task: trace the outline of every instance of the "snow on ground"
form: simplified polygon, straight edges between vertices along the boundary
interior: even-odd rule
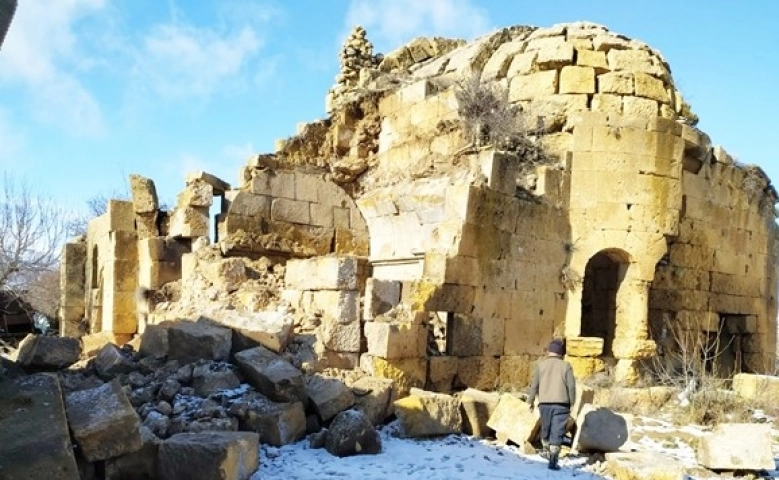
[[[465,436],[451,436],[426,440],[397,438],[398,425],[397,421],[380,429],[383,449],[379,455],[360,455],[343,458],[332,456],[324,449],[309,449],[307,440],[279,448],[262,445],[260,467],[251,480],[311,480],[326,479],[393,480],[397,479],[450,480],[493,479],[535,480],[562,479],[592,480],[608,478],[591,473],[584,457],[561,458],[562,469],[556,472],[548,470],[546,461],[537,455],[525,455],[518,448]],[[665,421],[643,417],[633,431],[633,442],[624,448],[639,451],[653,451],[671,456],[689,467],[695,466],[695,451],[688,443],[690,439],[704,434],[705,429],[692,426],[677,428]],[[779,478],[779,470],[768,474],[770,478]],[[774,450],[779,458],[779,444],[774,443]]]
[[[561,459],[562,470],[557,472],[548,470],[546,461],[537,455],[523,455],[517,448],[464,436],[452,436],[427,440],[396,438],[397,422],[381,429],[382,453],[375,455],[360,455],[343,458],[334,457],[324,449],[309,449],[307,440],[279,448],[263,446],[261,450],[261,467],[251,480],[270,480],[274,479],[295,480],[340,479],[381,480],[410,479],[441,480],[504,479],[560,479],[574,477],[581,480],[591,480],[602,478],[581,470],[586,459],[581,458]]]

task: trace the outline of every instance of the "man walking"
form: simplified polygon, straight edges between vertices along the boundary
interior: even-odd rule
[[[536,397],[538,397],[539,411],[541,418],[541,436],[544,447],[548,447],[548,468],[554,470],[559,470],[558,461],[561,447],[566,431],[567,420],[570,415],[570,409],[575,399],[575,381],[571,365],[563,359],[563,344],[561,340],[555,339],[549,344],[546,357],[535,365],[533,378],[527,400],[532,411]]]

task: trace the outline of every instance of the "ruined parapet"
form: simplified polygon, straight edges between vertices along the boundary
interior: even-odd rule
[[[82,237],[74,241],[66,243],[62,251],[61,258],[60,281],[61,291],[59,316],[60,320],[60,336],[79,337],[87,332],[82,323],[85,317],[86,309],[86,271],[87,249],[86,239]]]
[[[135,220],[139,238],[144,239],[144,238],[155,237],[160,234],[159,227],[159,203],[155,184],[151,179],[138,175],[132,174],[129,178],[134,211],[136,215]]]
[[[345,41],[339,54],[340,68],[335,80],[335,84],[328,94],[326,109],[329,113],[333,110],[333,106],[338,103],[341,95],[366,80],[376,68],[381,60],[381,56],[373,55],[373,44],[367,39],[365,29],[358,25],[352,31]]]

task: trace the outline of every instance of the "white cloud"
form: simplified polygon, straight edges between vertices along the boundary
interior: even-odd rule
[[[390,51],[406,43],[416,36],[436,36],[472,38],[480,34],[486,33],[491,27],[487,12],[473,0],[352,0],[346,15],[347,28],[351,29],[358,24],[366,28],[369,38],[377,46],[379,51]]]
[[[75,134],[88,135],[100,135],[103,130],[103,117],[100,107],[92,95],[74,72],[89,68],[91,62],[82,42],[75,32],[75,23],[105,7],[105,0],[59,0],[50,2],[36,1],[20,2],[0,56],[0,83],[22,84],[29,93],[33,111],[39,119],[56,125]]]

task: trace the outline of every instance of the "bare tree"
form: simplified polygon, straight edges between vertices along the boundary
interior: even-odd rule
[[[115,190],[112,194],[101,193],[95,194],[86,200],[86,204],[87,208],[85,213],[79,215],[68,223],[67,228],[67,233],[69,237],[73,237],[86,234],[90,220],[106,213],[108,203],[110,199],[117,199],[124,200],[129,199],[129,195]]]
[[[66,234],[67,218],[64,211],[53,201],[34,192],[26,182],[16,180],[4,174],[3,189],[0,193],[0,290],[8,291],[22,297],[29,288],[40,276],[56,270],[61,246]]]

